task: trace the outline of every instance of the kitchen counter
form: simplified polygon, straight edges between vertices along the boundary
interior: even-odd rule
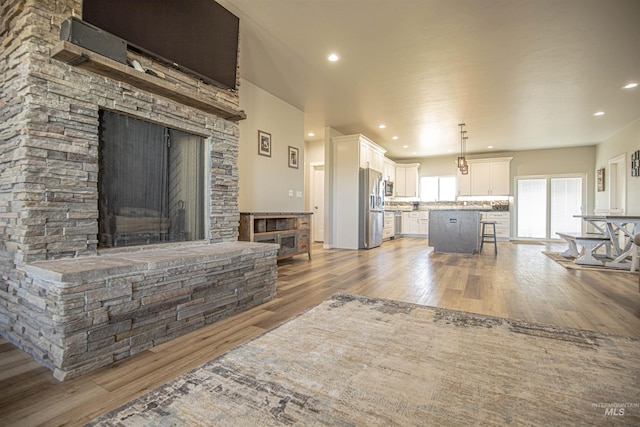
[[[463,253],[471,254],[479,250],[480,240],[480,228],[481,212],[492,211],[483,209],[444,209],[440,210],[430,210],[429,215],[429,246],[434,247],[434,252]]]

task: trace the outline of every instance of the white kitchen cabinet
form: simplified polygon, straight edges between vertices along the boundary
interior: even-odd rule
[[[510,212],[498,211],[491,212],[483,212],[482,219],[486,221],[496,221],[496,235],[498,239],[506,240],[510,238]]]
[[[383,170],[383,176],[386,181],[389,181],[395,183],[396,179],[396,163],[388,158],[384,157],[383,160],[383,165],[384,163]]]
[[[497,162],[491,163],[491,169],[490,173],[491,179],[491,195],[510,195],[510,161],[504,161],[502,162]]]
[[[468,160],[469,172],[466,176],[458,172],[458,196],[506,196],[510,194],[510,162],[512,157],[506,158],[497,158]]]
[[[469,174],[471,177],[471,195],[491,195],[491,187],[492,187],[490,174],[491,164],[482,162],[484,163],[469,163]]]
[[[415,235],[419,234],[420,230],[419,219],[419,211],[413,211],[409,212],[402,212],[402,235]]]
[[[429,221],[429,211],[420,211],[419,214],[419,235],[428,235]]]
[[[412,211],[408,212],[402,212],[402,235],[419,236],[428,236],[428,226],[429,222],[428,211]]]
[[[383,240],[388,240],[394,237],[394,230],[395,212],[392,211],[388,212],[384,212],[383,228],[383,232],[382,236]]]
[[[384,153],[386,150],[361,135],[360,142],[360,168],[369,168],[384,173]]]
[[[469,173],[463,175],[458,169],[457,184],[457,196],[471,196],[471,182]]]
[[[418,172],[419,164],[396,164],[396,178],[394,191],[396,197],[419,197],[418,188],[419,173]]]

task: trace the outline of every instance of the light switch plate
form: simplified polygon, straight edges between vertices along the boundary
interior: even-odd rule
[[[296,196],[297,198],[301,198],[302,196],[302,191],[296,191]]]
[[[288,193],[289,197],[293,197],[293,192],[294,194],[293,190],[289,190]]]

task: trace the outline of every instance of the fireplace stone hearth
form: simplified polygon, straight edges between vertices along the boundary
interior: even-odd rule
[[[65,380],[110,364],[216,321],[270,300],[274,297],[277,272],[276,257],[278,245],[237,242],[210,244],[199,242],[180,244],[166,244],[126,250],[111,250],[99,256],[36,262],[25,267],[27,275],[23,288],[28,291],[22,312],[32,319],[41,319],[25,330],[25,336],[40,344],[32,351],[41,363],[53,370],[55,378]],[[45,355],[39,352],[42,347],[49,349]]]

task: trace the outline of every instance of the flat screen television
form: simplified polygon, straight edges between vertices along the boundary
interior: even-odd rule
[[[236,89],[239,18],[213,0],[84,0],[82,10],[83,20],[136,46],[157,56],[180,68],[189,70],[205,81],[224,88]]]

